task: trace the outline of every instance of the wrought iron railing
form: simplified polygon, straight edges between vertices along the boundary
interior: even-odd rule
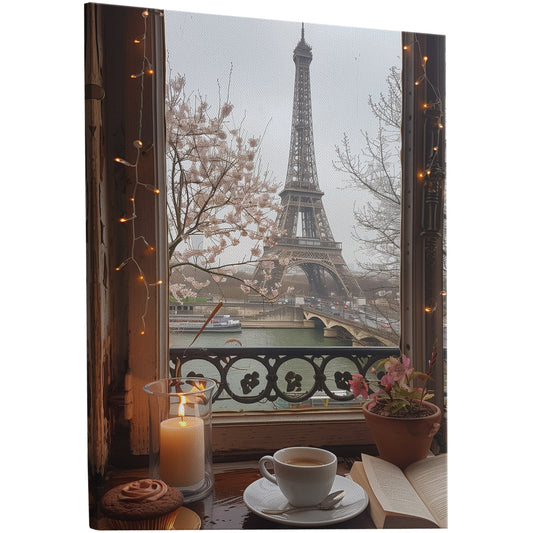
[[[213,400],[216,401],[231,399],[239,404],[251,404],[268,401],[273,402],[280,401],[292,404],[305,402],[317,395],[339,402],[353,399],[348,382],[355,371],[366,376],[376,361],[391,355],[399,355],[399,349],[392,347],[273,347],[259,348],[237,347],[226,347],[222,348],[171,348],[170,353],[170,375],[201,375],[215,379],[219,384]]]

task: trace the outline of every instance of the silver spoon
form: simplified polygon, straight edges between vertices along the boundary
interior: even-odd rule
[[[331,509],[339,502],[344,498],[345,494],[345,490],[340,490],[333,493],[329,494],[326,498],[316,505],[312,506],[302,507],[294,507],[292,506],[277,510],[273,510],[263,509],[262,513],[274,515],[287,513],[289,512],[315,509],[322,510],[327,510]]]

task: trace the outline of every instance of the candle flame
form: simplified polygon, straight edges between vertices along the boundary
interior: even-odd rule
[[[180,394],[180,402],[178,408],[178,415],[180,418],[179,425],[183,427],[186,426],[185,417],[185,408],[186,400],[184,396]]]

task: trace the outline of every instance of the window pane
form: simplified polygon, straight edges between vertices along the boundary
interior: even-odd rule
[[[168,57],[167,126],[169,190],[169,240],[171,273],[170,348],[202,347],[345,346],[397,346],[399,337],[400,135],[401,113],[401,34],[397,32],[174,12],[165,12]],[[303,360],[292,359],[280,366],[280,381],[290,374],[301,377],[301,390],[312,390],[313,369]],[[239,361],[239,370],[223,378],[243,380],[242,372],[263,381],[263,367],[252,359]],[[181,370],[213,372],[208,363],[188,363]],[[332,381],[335,371],[352,372],[352,366],[343,360],[326,378]],[[198,337],[197,332],[218,303],[224,304]],[[316,397],[296,404],[329,404],[317,390]],[[254,408],[289,406],[279,400],[259,403]]]

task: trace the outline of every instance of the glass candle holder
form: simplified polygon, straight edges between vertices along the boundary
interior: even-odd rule
[[[183,493],[185,502],[193,502],[201,499],[211,492],[213,484],[211,435],[212,399],[217,383],[212,379],[200,377],[162,379],[145,385],[143,389],[148,394],[149,402],[150,445],[149,460],[150,478],[160,479],[169,485],[177,488]]]

